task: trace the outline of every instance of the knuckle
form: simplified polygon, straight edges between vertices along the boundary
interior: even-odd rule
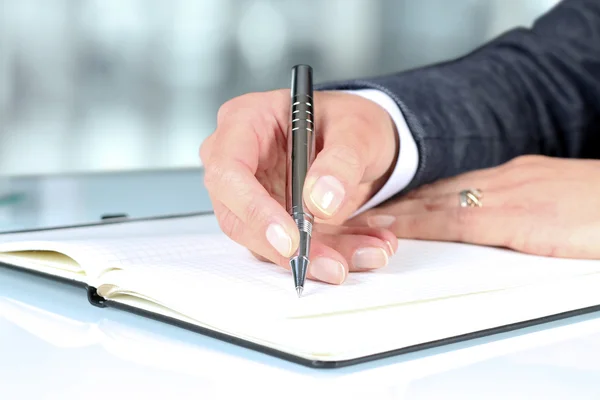
[[[245,208],[245,216],[247,223],[253,226],[260,226],[263,219],[263,214],[261,208],[256,201],[248,201],[248,202]]]
[[[208,193],[212,193],[214,188],[214,183],[215,181],[211,174],[209,173],[205,170],[203,181],[205,188],[210,192]]]
[[[248,110],[264,103],[264,93],[247,93],[231,99],[221,105],[217,113],[217,122],[220,124],[224,122],[229,117],[238,113],[247,111]]]
[[[209,164],[205,166],[204,181],[206,187],[210,189],[211,188],[215,188],[217,184],[221,182],[226,174],[224,171],[224,169],[219,162],[215,162]]]
[[[337,166],[341,172],[342,170],[346,176],[361,177],[364,169],[362,158],[359,153],[358,150],[352,147],[344,145],[341,145],[331,148],[329,154],[332,164]]]
[[[199,148],[199,156],[203,164],[207,164],[209,161],[209,155],[211,151],[211,145],[213,136],[209,136],[209,137],[205,139],[202,143]]]
[[[251,224],[256,224],[261,218],[261,214],[260,209],[255,201],[249,201],[245,208],[246,221]]]
[[[239,98],[235,98],[230,100],[229,100],[222,104],[219,108],[217,114],[217,121],[220,125],[232,112],[237,109],[239,101]]]
[[[240,219],[235,216],[231,211],[227,210],[219,215],[218,219],[219,225],[222,231],[229,237],[233,240],[237,242],[241,241],[243,229],[243,225]]]

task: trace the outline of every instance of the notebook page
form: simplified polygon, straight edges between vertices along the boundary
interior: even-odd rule
[[[549,279],[530,286],[515,286],[511,289],[485,292],[480,294],[450,297],[443,299],[374,308],[364,311],[344,312],[277,319],[278,302],[274,301],[264,310],[251,299],[241,304],[223,286],[221,295],[212,293],[213,297],[206,299],[201,296],[191,296],[187,303],[175,307],[184,316],[164,313],[186,321],[195,318],[198,324],[224,333],[250,340],[284,351],[314,359],[327,360],[348,359],[455,336],[593,305],[600,304],[600,294],[596,289],[600,283],[600,273],[590,271],[588,275]],[[156,297],[167,303],[176,298],[165,293],[156,292]],[[194,281],[190,280],[184,283],[175,284],[180,288],[193,291]],[[164,276],[167,286],[171,285],[168,276]],[[199,286],[194,293],[200,293],[203,286]],[[136,281],[129,281],[127,285],[135,285]],[[161,313],[160,309],[149,310]]]
[[[96,277],[106,270],[111,268],[110,263],[116,258],[111,256],[111,251],[106,249],[96,250],[95,241],[113,240],[135,236],[136,237],[193,233],[197,234],[209,232],[213,232],[218,229],[218,223],[213,214],[194,216],[186,216],[149,220],[136,220],[120,223],[112,223],[57,229],[5,234],[0,234],[0,262],[61,277],[84,282],[90,284],[90,278],[85,275]]]
[[[271,326],[261,334],[263,339],[277,340],[279,345],[324,360],[334,360],[349,359],[454,337],[584,308],[600,305],[600,293],[597,289],[600,284],[600,274],[593,274],[588,276],[544,283],[539,285],[516,287],[502,291],[485,293],[472,296],[453,297],[442,301],[423,302],[405,306],[372,309],[367,312],[343,313],[320,317],[289,319],[275,328]]]
[[[532,256],[505,250],[461,244],[418,241],[400,241],[399,249],[387,268],[363,273],[352,273],[343,285],[337,286],[307,280],[303,297],[298,299],[294,291],[291,274],[283,268],[256,260],[247,250],[221,234],[211,234],[127,239],[103,245],[126,275],[120,275],[122,288],[142,294],[180,312],[199,318],[209,312],[225,315],[240,315],[250,318],[262,318],[312,316],[360,310],[395,304],[411,304],[472,294],[497,291],[509,288],[558,281],[571,277],[600,272],[600,262],[588,260],[570,260]]]
[[[14,252],[0,253],[0,263],[4,263],[13,266],[17,266],[26,269],[80,282],[86,282],[86,277],[85,273],[75,261],[59,253],[53,252],[38,251],[32,252]]]
[[[29,241],[0,244],[0,260],[15,265],[59,276],[68,277],[78,276],[78,279],[91,285],[105,271],[119,267],[118,262],[120,257],[128,257],[127,253],[121,254],[121,249],[108,250],[100,245],[96,245],[93,241],[66,241]]]

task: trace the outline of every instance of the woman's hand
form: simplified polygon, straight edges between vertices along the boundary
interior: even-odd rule
[[[397,239],[391,232],[380,228],[358,227],[350,228],[339,226],[383,185],[393,168],[398,150],[397,136],[393,122],[385,110],[373,102],[356,95],[336,92],[314,92],[317,155],[308,175],[304,191],[306,204],[318,222],[326,222],[328,226],[315,223],[313,231],[308,277],[335,284],[343,282],[349,272],[386,266],[388,257],[397,249]],[[217,130],[201,145],[200,156],[205,168],[205,183],[221,228],[230,238],[248,248],[258,257],[288,268],[289,258],[296,250],[299,240],[298,229],[285,208],[286,160],[287,129],[290,116],[290,98],[289,89],[263,93],[254,93],[235,98],[222,106],[218,113]]]
[[[542,156],[523,156],[497,167],[467,173],[428,185],[389,203],[360,215],[347,224],[354,226],[386,227],[402,238],[464,242],[476,244],[504,247],[530,254],[568,258],[600,259],[600,161],[551,158]],[[459,207],[459,191],[472,188],[481,189],[482,207]]]

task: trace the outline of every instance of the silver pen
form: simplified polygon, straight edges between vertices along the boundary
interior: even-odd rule
[[[314,217],[307,208],[303,200],[303,190],[306,175],[315,157],[315,141],[313,91],[312,67],[305,65],[297,65],[292,68],[290,124],[288,128],[286,184],[286,197],[287,209],[298,227],[300,236],[299,246],[296,252],[290,259],[290,264],[298,297],[302,295],[304,284],[309,263],[310,246]]]

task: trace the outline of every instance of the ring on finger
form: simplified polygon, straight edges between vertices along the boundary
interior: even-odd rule
[[[459,201],[460,207],[482,207],[482,200],[483,194],[481,190],[477,189],[468,189],[462,190],[459,194]]]

